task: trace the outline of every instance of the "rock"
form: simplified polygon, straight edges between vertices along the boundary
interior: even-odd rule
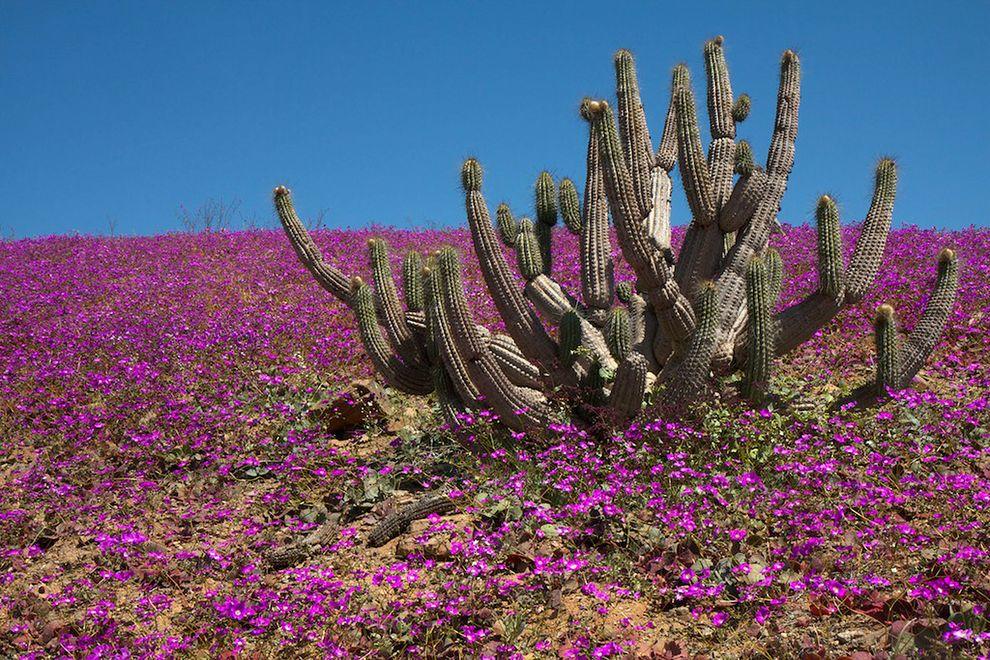
[[[337,433],[367,426],[373,422],[379,422],[386,419],[387,413],[383,407],[380,387],[373,381],[354,381],[334,398],[320,403],[309,410],[308,415],[310,419],[322,425],[328,433]]]

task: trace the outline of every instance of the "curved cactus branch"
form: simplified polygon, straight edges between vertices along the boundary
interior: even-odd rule
[[[332,266],[325,263],[321,253],[302,223],[295,211],[289,189],[283,186],[278,186],[273,193],[274,202],[279,219],[299,259],[320,285],[344,303],[350,305],[350,285],[348,277]]]
[[[406,320],[405,313],[400,304],[388,259],[387,246],[384,240],[372,237],[368,242],[370,264],[375,284],[375,290],[382,320],[392,344],[403,361],[412,366],[425,367],[422,352]]]
[[[410,394],[429,394],[433,389],[431,377],[427,370],[406,365],[393,354],[379,327],[371,289],[356,276],[352,281],[352,298],[360,332],[366,351],[371,359],[377,372],[381,374],[388,384]]]

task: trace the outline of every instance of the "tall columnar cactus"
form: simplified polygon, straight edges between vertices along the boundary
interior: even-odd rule
[[[656,151],[648,128],[632,54],[622,49],[616,55],[617,104],[586,97],[579,106],[588,127],[583,196],[570,178],[555,180],[543,171],[535,184],[535,220],[516,220],[507,204],[498,206],[494,227],[483,191],[483,169],[473,157],[465,162],[461,174],[467,219],[482,275],[508,334],[494,334],[473,322],[461,284],[458,254],[448,247],[424,259],[415,253],[405,256],[402,273],[404,308],[388,268],[387,246],[377,238],[368,244],[375,288],[328,265],[293,209],[288,189],[275,190],[275,207],[297,256],[322,286],[355,311],[363,341],[377,371],[389,385],[412,394],[435,392],[444,415],[453,423],[462,411],[488,406],[512,429],[539,428],[554,419],[588,422],[599,404],[626,420],[640,414],[645,400],[669,408],[699,401],[727,375],[742,370],[742,393],[757,402],[767,396],[772,362],[810,338],[848,304],[858,303],[872,286],[881,266],[892,215],[897,179],[895,162],[883,158],[876,169],[873,199],[848,265],[844,260],[838,209],[829,195],[818,201],[818,287],[802,300],[777,312],[783,267],[780,255],[768,245],[793,163],[800,102],[800,60],[792,50],[781,57],[775,121],[766,160],[759,164],[748,141],[736,139],[737,129],[752,109],[748,95],[734,96],[721,36],[703,45],[710,144],[704,149],[690,73],[683,64],[674,68],[669,103]],[[908,387],[939,339],[955,301],[959,259],[947,248],[939,256],[937,281],[924,313],[905,342],[900,341],[892,307],[882,305],[876,319],[877,377],[870,389],[880,394]],[[552,239],[559,212],[568,231],[580,236],[580,291],[571,292],[553,278]],[[680,252],[675,258],[670,243],[671,172],[678,166],[692,217]],[[636,277],[615,287],[608,217],[612,216],[619,248]],[[503,246],[513,249],[525,285],[520,288]]]

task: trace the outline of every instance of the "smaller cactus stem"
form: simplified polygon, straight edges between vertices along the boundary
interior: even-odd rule
[[[632,418],[640,412],[647,383],[648,366],[646,358],[638,353],[630,353],[618,366],[608,401],[610,407],[616,411],[621,417]]]
[[[827,195],[823,195],[819,200],[816,210],[818,266],[819,278],[819,292],[837,301],[841,300],[843,294],[844,280],[843,251],[839,216],[837,207],[833,199]]]
[[[634,59],[630,51],[621,48],[615,55],[616,90],[618,105],[618,122],[626,166],[630,175],[639,209],[639,218],[647,217],[652,206],[652,174],[655,158],[642,104],[640,94]]]
[[[630,353],[632,342],[629,313],[625,307],[615,307],[610,312],[604,328],[606,342],[612,357],[621,362]]]
[[[783,264],[782,259],[778,251],[772,248],[768,248],[764,257],[768,265],[770,280],[770,294],[771,310],[776,304],[779,298],[781,292],[783,279]]]
[[[361,336],[366,350],[377,372],[381,374],[388,384],[406,393],[423,395],[431,393],[433,387],[429,372],[424,369],[405,365],[393,354],[379,327],[371,288],[356,276],[352,281],[351,294]]]
[[[563,218],[566,228],[574,235],[580,235],[582,230],[582,223],[581,208],[577,190],[573,181],[569,178],[563,178],[560,183],[558,195],[558,199],[561,215]]]
[[[936,281],[934,288],[926,304],[925,310],[909,336],[905,348],[898,387],[906,388],[917,373],[928,359],[935,345],[941,336],[956,299],[958,287],[959,269],[958,258],[954,250],[946,248],[939,253]]]
[[[482,176],[481,166],[476,159],[468,158],[462,168],[462,181],[465,185],[465,204],[474,247],[485,282],[508,333],[516,343],[526,358],[548,371],[552,371],[556,364],[556,346],[547,333],[535,311],[526,301],[518,287],[492,226],[486,202],[481,192]]]
[[[411,251],[403,258],[403,288],[406,307],[409,312],[418,312],[424,309],[425,301],[424,287],[422,275],[423,261],[419,252]]]
[[[544,264],[541,246],[532,222],[528,218],[524,218],[520,221],[516,249],[519,269],[525,280],[530,281],[544,273]]]
[[[765,397],[768,390],[774,352],[774,345],[772,309],[773,305],[772,276],[770,264],[765,258],[756,257],[751,262],[747,273],[746,292],[748,323],[748,352],[743,384],[744,395],[755,402],[761,402]]]
[[[536,187],[536,209],[537,221],[534,228],[538,240],[542,263],[543,272],[549,276],[552,271],[552,228],[556,225],[558,217],[556,188],[552,176],[544,170],[537,178]]]
[[[879,270],[891,224],[894,200],[896,193],[897,175],[896,166],[893,160],[886,158],[881,160],[876,169],[874,192],[870,208],[865,219],[846,275],[845,288],[845,297],[848,302],[855,303],[861,300],[873,282]]]
[[[800,102],[800,60],[794,51],[788,50],[783,53],[781,60],[775,122],[766,164],[766,171],[775,192],[777,206],[778,205],[793,165],[795,144],[798,128],[798,118]]]
[[[581,262],[580,266],[581,274],[582,296],[585,304],[592,310],[598,310],[601,315],[610,306],[613,293],[613,267],[608,222],[608,201],[606,196],[601,155],[598,146],[597,132],[589,124],[589,134],[586,160],[587,170],[582,212],[582,222],[579,247]]]
[[[692,225],[707,226],[715,219],[716,208],[713,187],[701,142],[700,132],[697,119],[694,94],[691,87],[690,75],[686,66],[679,64],[675,71],[675,88],[674,97],[676,106],[678,157],[683,185],[693,217]]]
[[[325,289],[347,305],[351,304],[349,279],[341,271],[325,263],[322,254],[296,213],[289,189],[280,185],[273,192],[274,204],[282,226],[298,258],[319,284]]]
[[[407,323],[398,296],[390,267],[386,242],[379,237],[368,240],[369,260],[374,279],[378,305],[381,310],[381,320],[396,351],[404,362],[412,366],[423,366],[423,355],[419,348],[417,341]]]
[[[496,222],[500,239],[507,247],[514,247],[515,245],[518,233],[518,223],[514,217],[509,206],[502,202],[497,208],[496,213]]]
[[[735,123],[742,123],[747,119],[751,110],[751,99],[749,95],[744,93],[737,98],[732,108],[732,118]]]
[[[898,389],[901,366],[901,349],[893,307],[885,303],[878,308],[874,326],[874,333],[877,355],[876,389],[878,395],[885,395],[887,388]]]
[[[577,350],[581,345],[581,319],[575,310],[571,309],[562,316],[559,324],[558,339],[558,344],[559,356],[562,363],[567,366],[572,366],[578,358]]]
[[[736,144],[734,171],[735,173],[745,177],[751,175],[755,167],[753,151],[751,146],[747,140],[739,140]]]

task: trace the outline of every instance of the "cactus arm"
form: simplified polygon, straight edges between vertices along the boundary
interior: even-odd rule
[[[778,251],[772,248],[768,248],[765,255],[769,271],[770,283],[770,298],[771,302],[770,309],[772,311],[778,300],[782,289],[783,279],[783,264],[782,259]]]
[[[642,104],[633,56],[628,50],[622,49],[616,53],[614,58],[619,128],[626,165],[638,206],[637,218],[645,218],[650,212],[652,205],[652,174],[655,158]]]
[[[644,280],[647,289],[656,286],[657,280],[652,263],[659,253],[648,239],[642,221],[631,176],[625,163],[611,107],[604,101],[585,101],[583,115],[591,118],[592,126],[596,132],[603,170],[603,176],[606,192],[622,251],[639,279]]]
[[[424,289],[422,275],[423,261],[418,251],[411,251],[403,258],[403,289],[407,312],[421,312],[424,308]]]
[[[893,307],[887,304],[883,304],[878,308],[874,326],[874,335],[877,354],[876,380],[875,384],[877,395],[883,396],[888,388],[898,389],[902,354]]]
[[[478,388],[472,380],[466,363],[458,352],[440,290],[440,275],[428,266],[424,271],[424,282],[426,294],[427,318],[431,336],[431,341],[457,395],[464,404],[472,407],[476,406],[480,395]]]
[[[843,254],[840,222],[837,208],[832,198],[825,194],[820,199],[816,209],[819,286],[819,292],[839,301],[843,295],[845,276],[843,262]]]
[[[581,212],[581,207],[576,188],[573,181],[569,178],[564,177],[561,181],[558,194],[558,202],[562,218],[567,229],[574,235],[580,236],[583,224]]]
[[[685,236],[674,273],[675,279],[689,300],[694,299],[700,282],[713,276],[716,265],[722,253],[723,238],[715,222],[718,207],[716,203],[714,186],[702,146],[694,96],[687,67],[680,64],[675,70],[674,81],[677,124],[678,158],[683,188],[693,217]]]
[[[747,275],[748,352],[742,391],[746,397],[756,402],[763,401],[768,388],[774,353],[773,305],[774,301],[771,267],[767,259],[757,257],[752,260]]]
[[[834,202],[827,194],[820,199],[816,212],[819,229],[819,289],[815,293],[778,315],[780,331],[777,343],[777,355],[783,355],[801,344],[832,319],[844,305],[859,301],[872,284],[879,269],[890,226],[893,200],[896,182],[896,169],[893,161],[884,158],[877,167],[873,200],[861,233],[857,241],[852,260],[839,285],[836,280],[841,275],[842,250],[837,213]]]
[[[558,217],[555,185],[552,176],[544,170],[538,177],[536,184],[536,209],[537,221],[535,227],[535,232],[538,239],[544,273],[548,275],[552,274],[552,228],[556,225]]]
[[[840,310],[844,302],[845,276],[843,266],[843,251],[839,215],[834,200],[828,195],[822,195],[816,207],[818,266],[819,285],[817,290],[800,302],[781,312],[776,318],[780,330],[776,344],[776,355],[783,355],[810,338],[819,329],[829,322]]]
[[[421,368],[412,367],[402,363],[392,352],[378,324],[371,288],[356,277],[352,281],[352,298],[360,333],[366,350],[376,370],[390,386],[411,394],[429,394],[433,388],[429,372]]]
[[[798,120],[800,100],[800,84],[801,74],[799,57],[791,50],[786,50],[782,56],[780,70],[780,77],[774,128],[765,168],[768,176],[773,183],[778,205],[794,162],[794,150],[798,129]]]
[[[519,231],[516,242],[516,251],[519,270],[526,281],[530,281],[545,272],[543,251],[533,223],[527,218],[523,218],[519,224]]]
[[[729,339],[733,327],[738,327],[739,315],[744,312],[745,274],[751,259],[765,250],[793,163],[794,143],[796,139],[800,94],[800,64],[796,54],[789,50],[782,56],[774,130],[766,167],[767,180],[763,196],[752,218],[739,233],[734,244],[722,261],[721,271],[717,277],[720,317],[718,334]]]
[[[297,215],[292,202],[291,193],[285,186],[276,187],[273,194],[275,207],[282,226],[299,259],[320,285],[344,303],[350,305],[351,296],[349,279],[342,272],[325,262],[319,249]]]
[[[675,405],[683,403],[702,392],[708,380],[712,355],[716,345],[719,317],[718,312],[716,286],[712,281],[702,282],[697,301],[697,327],[690,340],[690,345],[683,358],[676,364],[668,365],[666,377],[666,387],[663,398],[666,403]]]
[[[388,261],[387,246],[384,240],[373,237],[368,243],[370,264],[375,284],[378,306],[381,310],[381,318],[392,344],[402,360],[411,366],[423,367],[423,355],[412,332],[407,323],[404,312],[400,303]]]
[[[489,337],[488,348],[498,365],[513,384],[538,389],[542,388],[544,383],[539,369],[525,358],[510,337],[500,334],[496,334]]]
[[[900,373],[898,375],[898,387],[906,388],[928,358],[935,345],[941,336],[957,295],[959,269],[958,258],[953,250],[946,248],[939,253],[938,269],[935,287],[926,304],[925,311],[910,334],[904,350]]]
[[[632,346],[632,337],[628,310],[622,307],[615,307],[610,311],[608,319],[605,325],[605,339],[611,354],[616,361],[622,361],[630,353]]]
[[[583,311],[577,301],[556,282],[542,273],[527,283],[525,287],[525,296],[550,320],[558,324],[564,315],[571,310],[576,310],[579,314]],[[582,339],[582,344],[594,354],[606,368],[615,368],[615,362],[611,359],[604,335],[591,323],[583,316],[580,320]],[[568,375],[567,380],[572,380]]]
[[[896,166],[893,160],[885,158],[881,160],[876,169],[874,190],[870,208],[864,221],[861,233],[857,240],[855,250],[846,274],[845,285],[845,297],[848,302],[855,303],[861,300],[873,282],[880,266],[891,224],[897,177]]]
[[[461,172],[466,198],[466,209],[473,242],[483,276],[490,293],[509,334],[521,350],[527,359],[548,371],[552,371],[556,362],[556,348],[532,307],[525,300],[516,283],[491,224],[487,205],[481,192],[482,174],[480,165],[474,158],[466,160]]]
[[[731,190],[735,161],[735,127],[733,94],[721,36],[718,36],[705,44],[704,51],[707,85],[707,102],[712,142],[709,147],[708,162],[716,210],[720,209],[725,203]]]
[[[662,250],[668,250],[671,246],[671,226],[670,222],[672,193],[672,180],[669,173],[658,167],[653,170],[651,194],[652,198],[652,204],[650,212],[646,219],[645,224],[647,233],[657,247]]]
[[[671,248],[671,225],[670,221],[671,211],[672,179],[670,174],[676,164],[677,152],[676,123],[676,114],[672,86],[660,144],[656,155],[652,181],[653,189],[652,207],[645,223],[649,235],[662,251]]]
[[[496,211],[496,220],[499,236],[504,244],[508,247],[514,247],[518,233],[518,223],[515,219],[509,206],[504,203],[500,203]]]
[[[729,197],[719,216],[719,229],[725,233],[736,232],[746,225],[752,218],[764,195],[767,181],[767,176],[762,167],[754,167],[747,173],[742,174],[740,178],[733,187]]]
[[[558,325],[558,354],[562,363],[568,366],[574,365],[578,358],[578,349],[581,345],[581,320],[576,310],[572,309],[563,314]]]
[[[691,85],[690,73],[685,65],[678,65],[674,73],[674,97],[676,108],[676,117],[678,156],[684,190],[693,216],[693,222],[702,227],[709,225],[715,218],[716,209],[713,188],[704,152],[702,148],[700,132],[696,112],[695,98]]]
[[[546,424],[548,409],[544,395],[538,390],[514,386],[498,366],[472,321],[460,279],[460,269],[456,254],[452,248],[442,248],[436,256],[437,269],[440,285],[440,305],[447,316],[449,330],[452,334],[456,349],[466,366],[472,381],[482,396],[485,404],[491,408],[507,426],[519,430],[526,427],[539,427]]]
[[[603,171],[596,130],[589,126],[589,134],[586,163],[587,168],[583,207],[583,219],[581,227],[580,242],[582,297],[590,312],[592,318],[597,314],[602,317],[611,304],[613,293],[614,279],[608,223],[608,203],[604,186]]]
[[[586,117],[590,117],[597,134],[603,164],[605,185],[622,252],[639,279],[639,288],[644,291],[649,302],[653,305],[664,333],[676,342],[688,337],[694,329],[694,316],[690,303],[682,293],[674,279],[673,273],[663,254],[647,239],[642,222],[629,214],[636,209],[629,175],[621,156],[621,151],[611,110],[605,102],[591,101],[586,103]]]
[[[623,417],[628,418],[634,417],[641,409],[647,382],[648,367],[646,358],[641,354],[632,352],[619,365],[608,400],[608,405]]]

